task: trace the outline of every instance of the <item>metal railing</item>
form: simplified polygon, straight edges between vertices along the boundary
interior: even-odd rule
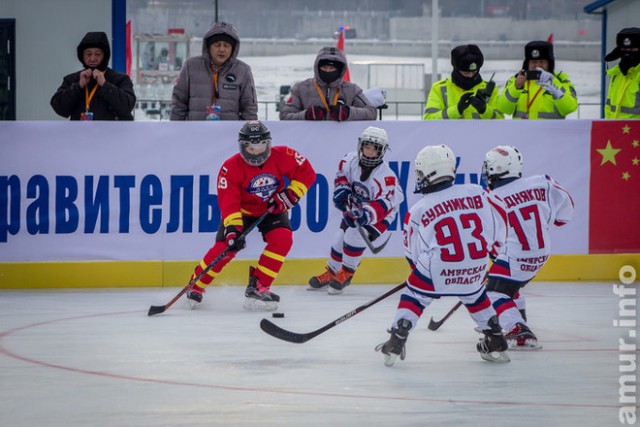
[[[424,102],[394,101],[387,101],[386,106],[378,108],[378,120],[422,120],[424,109]],[[158,121],[169,120],[171,107],[171,101],[163,100],[159,100],[139,99],[136,104],[136,120],[143,120]],[[579,119],[584,118],[595,119],[600,118],[600,103],[588,102],[583,103],[579,103],[576,111],[568,116],[569,119]],[[258,101],[258,117],[264,120],[278,120],[278,101]],[[137,114],[144,114],[145,117],[139,118]]]

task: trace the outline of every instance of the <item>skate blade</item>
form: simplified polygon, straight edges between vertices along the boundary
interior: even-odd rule
[[[526,340],[524,345],[518,345],[516,341],[509,341],[508,339],[507,343],[508,341],[509,350],[520,351],[533,351],[540,350],[544,347],[536,341],[534,342],[535,341]]]
[[[482,359],[489,362],[496,363],[505,363],[510,362],[510,358],[507,352],[501,352],[493,351],[495,352],[485,353],[480,353]]]
[[[337,289],[330,287],[329,286],[327,291],[329,295],[338,295],[343,293],[343,290],[341,289]]]
[[[195,301],[187,298],[187,300],[186,300],[190,310],[193,310],[201,304],[201,303]]]
[[[317,288],[310,286],[305,289],[308,291],[327,291],[329,288],[329,286],[327,285]]]
[[[278,307],[278,303],[274,301],[261,301],[251,298],[246,298],[243,304],[243,308],[248,311],[275,311]]]

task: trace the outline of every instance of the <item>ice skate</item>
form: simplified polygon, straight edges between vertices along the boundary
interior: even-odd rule
[[[245,300],[243,306],[244,310],[255,311],[273,311],[277,309],[280,297],[274,293],[272,293],[268,287],[264,285],[259,281],[258,277],[254,275],[255,269],[254,267],[250,267],[250,272],[249,283],[245,291]]]
[[[350,283],[355,271],[352,270],[345,267],[342,267],[335,276],[328,284],[328,294],[334,295],[343,293],[342,292]]]
[[[488,323],[489,329],[483,330],[484,338],[482,338],[476,346],[477,349],[480,353],[482,359],[494,363],[505,363],[511,361],[507,353],[508,345],[500,327],[497,316],[494,316],[489,319]]]
[[[536,336],[527,326],[521,323],[516,323],[513,329],[505,336],[510,350],[537,350],[542,349],[542,345],[539,344]]]
[[[384,364],[389,367],[393,366],[397,358],[400,357],[400,361],[405,359],[405,344],[407,340],[409,332],[412,326],[411,322],[407,319],[400,319],[396,328],[393,328],[388,331],[391,335],[388,341],[375,347],[375,351],[380,351],[385,355]]]
[[[199,305],[202,302],[204,293],[205,293],[205,289],[200,287],[195,284],[193,284],[190,288],[187,294],[187,301],[191,309],[193,309]]]
[[[336,275],[334,271],[330,267],[326,266],[326,271],[319,275],[311,277],[308,282],[310,287],[306,289],[312,291],[321,290],[327,290],[329,286],[329,282],[334,279],[335,279]]]

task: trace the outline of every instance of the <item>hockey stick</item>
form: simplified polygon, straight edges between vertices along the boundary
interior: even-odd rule
[[[404,282],[380,296],[356,308],[330,323],[314,331],[307,333],[297,333],[286,330],[278,326],[267,319],[263,318],[260,324],[261,329],[266,333],[274,337],[288,342],[302,344],[334,327],[395,293],[406,287]]]
[[[460,302],[459,300],[450,311],[439,321],[434,321],[432,317],[427,328],[433,331],[437,330],[462,304],[461,300]]]
[[[184,294],[188,291],[191,286],[199,280],[221,260],[232,250],[231,247],[227,247],[200,273],[193,279],[171,300],[166,304],[162,306],[151,306],[148,312],[148,316],[151,316],[162,313],[170,307]],[[271,213],[271,209],[261,216],[242,233],[237,239],[243,239],[256,227],[265,219],[267,215]]]
[[[391,237],[391,234],[389,234],[386,240],[383,244],[376,248],[371,241],[367,232],[359,223],[355,222],[356,227],[358,231],[363,239],[366,245],[373,254],[376,254],[382,251],[389,241]],[[350,210],[355,211],[361,209],[359,205],[355,199],[350,196],[347,202]]]
[[[369,249],[373,254],[376,254],[382,251],[389,241],[391,237],[390,233],[387,238],[383,244],[376,248],[373,244],[369,238],[368,234],[364,228],[358,224],[356,222],[356,226],[365,243]]]

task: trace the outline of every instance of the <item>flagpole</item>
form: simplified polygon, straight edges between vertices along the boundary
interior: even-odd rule
[[[432,23],[432,31],[431,38],[432,36],[431,51],[432,68],[431,81],[432,87],[438,79],[438,58],[439,54],[438,45],[438,25],[439,9],[438,0],[432,0],[432,9],[431,13]]]

